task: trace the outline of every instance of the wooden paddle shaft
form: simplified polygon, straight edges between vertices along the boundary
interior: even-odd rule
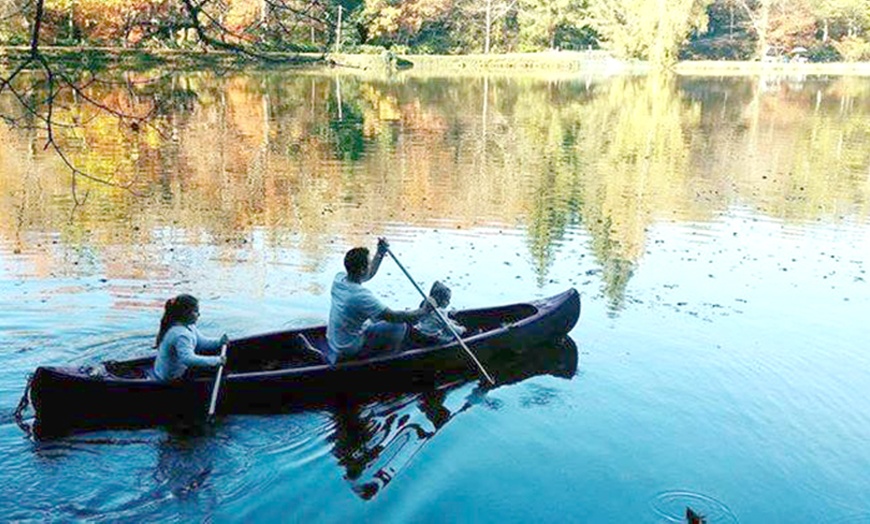
[[[441,321],[448,329],[463,349],[472,360],[490,384],[494,385],[496,383],[465,343],[449,321],[437,308],[433,308],[433,310]],[[412,283],[424,300],[428,301],[429,298],[388,247],[386,251],[405,275]]]
[[[216,407],[219,390],[224,369],[224,364],[220,364],[216,377],[215,383],[213,388],[208,412],[208,416],[211,417],[214,415]],[[227,348],[228,344],[222,344],[221,353],[221,357],[226,357]]]

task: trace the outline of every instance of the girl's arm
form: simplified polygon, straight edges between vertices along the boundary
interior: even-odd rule
[[[221,357],[217,356],[206,356],[196,354],[195,335],[190,332],[186,332],[179,335],[175,342],[175,346],[179,361],[187,366],[202,367],[218,367],[221,363]]]
[[[467,330],[467,328],[459,323],[454,319],[452,315],[454,311],[445,312],[444,316],[450,324],[459,335],[463,335]]]
[[[188,326],[195,331],[197,341],[195,350],[205,354],[218,354],[222,345],[228,342],[228,338],[226,334],[219,338],[212,338],[204,336],[195,326]]]

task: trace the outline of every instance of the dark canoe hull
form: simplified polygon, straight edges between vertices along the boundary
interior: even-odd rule
[[[479,372],[458,343],[409,349],[401,353],[385,354],[362,360],[342,362],[333,367],[324,364],[320,355],[308,349],[301,336],[320,351],[326,347],[325,326],[271,333],[233,340],[228,351],[228,362],[218,407],[218,413],[249,413],[282,411],[329,401],[341,395],[377,394],[431,386],[461,377],[473,377]],[[153,357],[122,362],[106,362],[97,374],[91,369],[39,367],[31,381],[29,394],[36,413],[35,431],[46,437],[74,430],[108,427],[134,427],[193,422],[204,416],[214,382],[214,371],[203,370],[183,381],[161,383],[147,378],[143,372],[153,365]],[[521,358],[538,347],[564,338],[577,322],[580,312],[580,299],[576,290],[571,289],[559,295],[527,303],[457,312],[456,319],[470,328],[464,341],[482,363],[499,383],[498,363],[505,358]]]

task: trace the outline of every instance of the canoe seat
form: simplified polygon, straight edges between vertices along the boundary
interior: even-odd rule
[[[307,337],[303,334],[299,332],[298,338],[302,344],[302,347],[317,358],[318,358],[321,363],[328,363],[325,354],[311,343]]]
[[[110,360],[103,363],[103,367],[107,373],[118,378],[133,379],[146,379],[151,378],[148,372],[152,367],[150,363],[139,361],[131,361],[127,362]]]

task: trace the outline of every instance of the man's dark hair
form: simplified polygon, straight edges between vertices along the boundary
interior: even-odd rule
[[[364,247],[356,247],[347,252],[344,259],[344,265],[349,277],[360,277],[364,275],[368,269],[369,259],[369,250]]]

